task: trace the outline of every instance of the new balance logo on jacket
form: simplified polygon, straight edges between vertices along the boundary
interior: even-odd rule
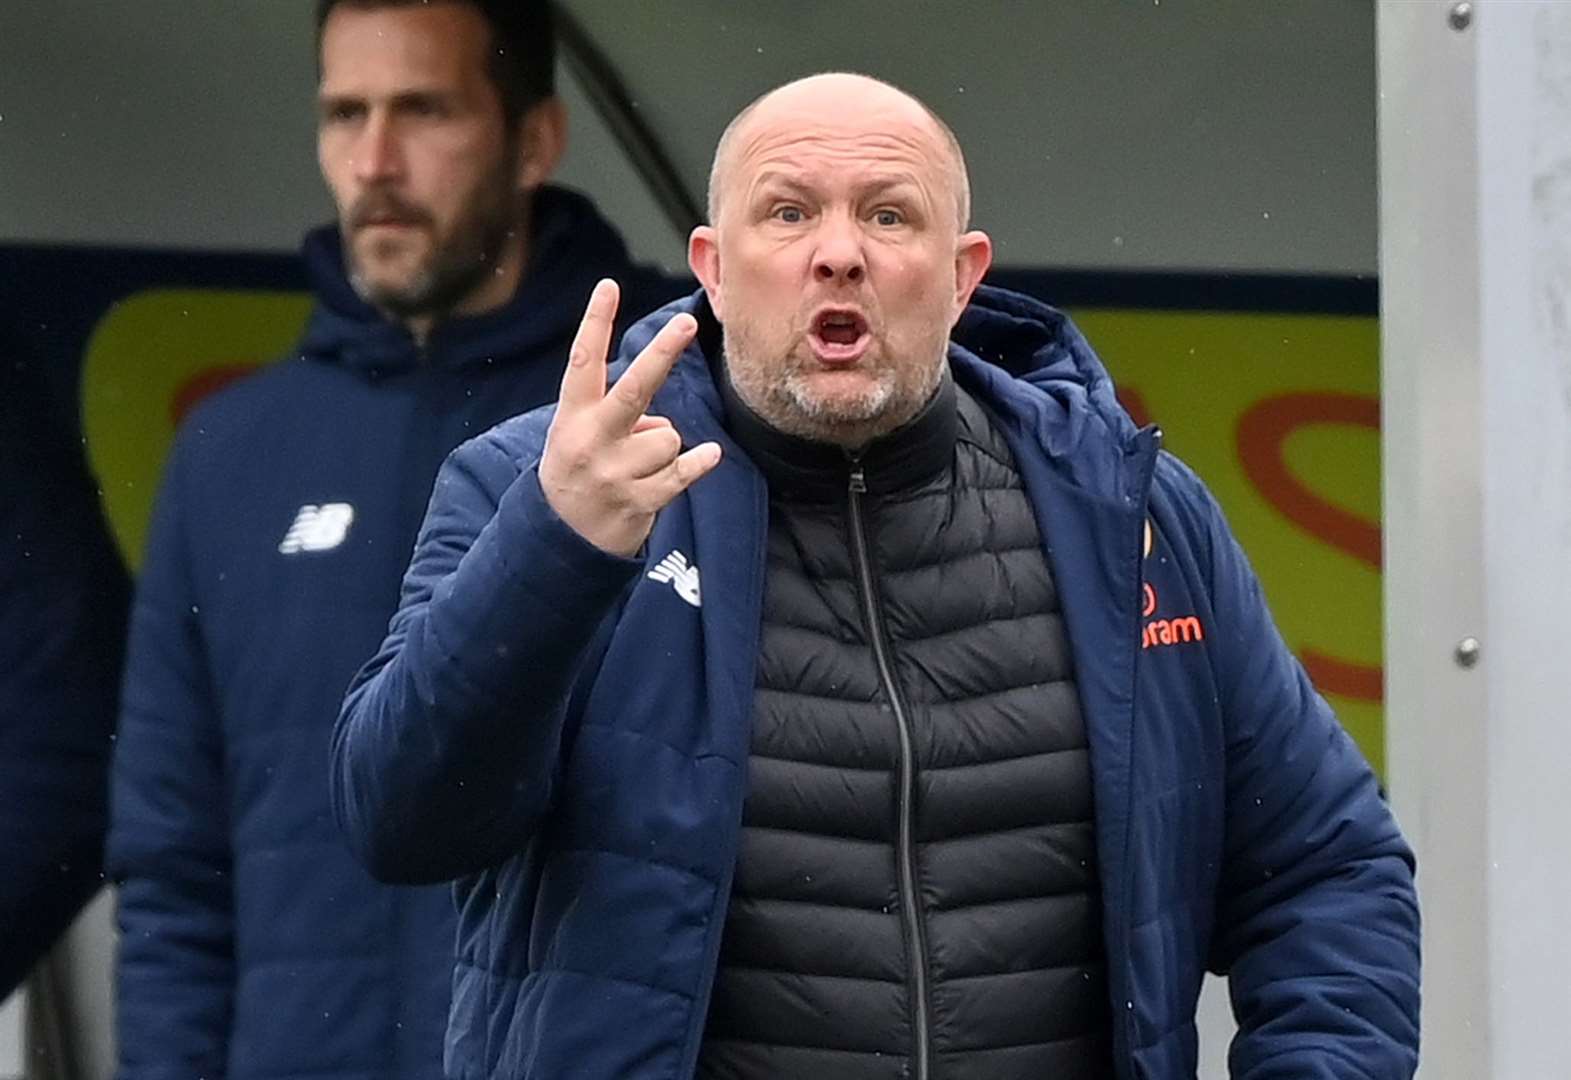
[[[319,552],[334,549],[343,542],[353,521],[355,512],[353,506],[347,503],[303,504],[278,548],[280,553],[288,555],[303,552]]]
[[[701,603],[699,571],[696,565],[690,565],[685,555],[678,550],[673,550],[664,557],[657,566],[646,575],[651,580],[661,583],[670,583],[678,596],[696,609]]]

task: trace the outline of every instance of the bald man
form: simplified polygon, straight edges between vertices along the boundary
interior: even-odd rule
[[[1240,1030],[1230,1058],[1237,1077],[1409,1077],[1416,1065],[1419,957],[1412,860],[1363,760],[1277,635],[1247,564],[1201,483],[1120,410],[1103,367],[1062,314],[1024,297],[982,287],[991,241],[968,227],[969,182],[955,137],[921,102],[870,78],[827,74],[786,85],[749,106],[721,138],[712,173],[709,222],[692,233],[689,262],[703,289],[631,330],[616,368],[605,363],[618,289],[601,282],[582,321],[556,409],[520,416],[456,451],[441,474],[389,636],[351,688],[334,737],[334,808],[362,860],[388,881],[457,880],[460,928],[446,1066],[453,1078],[1170,1078],[1195,1074],[1195,1005],[1205,969],[1229,973]]]

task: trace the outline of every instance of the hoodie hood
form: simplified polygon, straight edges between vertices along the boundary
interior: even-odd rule
[[[533,194],[529,263],[516,293],[505,306],[477,315],[453,318],[436,324],[423,349],[400,323],[390,320],[356,294],[346,275],[341,236],[336,226],[325,226],[308,233],[301,250],[317,301],[298,349],[304,357],[370,371],[389,372],[425,365],[454,366],[536,355],[557,341],[569,340],[582,316],[582,301],[599,277],[625,277],[629,264],[624,240],[584,196],[563,188],[545,185]]]
[[[1029,438],[1045,448],[1060,478],[1078,487],[1118,497],[1127,496],[1138,484],[1141,469],[1128,467],[1132,459],[1153,454],[1158,436],[1154,429],[1139,430],[1117,399],[1112,378],[1081,333],[1064,313],[1029,296],[980,285],[951,335],[950,362],[957,384],[983,399],[1015,438]],[[613,377],[645,346],[672,315],[684,310],[699,319],[699,333],[656,398],[654,409],[675,416],[705,414],[703,438],[712,438],[726,413],[706,356],[718,357],[722,335],[701,289],[639,321],[626,332]]]

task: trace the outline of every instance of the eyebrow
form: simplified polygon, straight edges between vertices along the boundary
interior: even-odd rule
[[[781,170],[768,170],[756,177],[751,189],[756,191],[773,186],[780,187],[799,193],[807,193],[812,190],[811,186],[794,176]]]
[[[810,194],[816,190],[813,186],[794,175],[778,169],[771,169],[760,174],[754,181],[753,190],[758,191],[772,186],[786,189],[795,193]],[[867,190],[872,194],[881,194],[897,188],[906,188],[920,192],[920,186],[913,177],[906,175],[894,175],[876,179],[869,184]]]
[[[874,195],[883,194],[895,189],[908,189],[914,193],[919,193],[923,190],[913,177],[906,176],[896,176],[875,180],[869,187],[869,193]]]
[[[395,109],[418,105],[451,102],[456,96],[452,91],[442,88],[431,87],[403,89],[395,92],[385,98],[388,105]],[[319,92],[317,101],[319,109],[326,109],[347,105],[368,104],[382,96],[355,90]]]

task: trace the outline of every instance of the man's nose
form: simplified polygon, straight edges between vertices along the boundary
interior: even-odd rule
[[[388,115],[373,112],[363,126],[355,148],[354,163],[356,178],[365,183],[382,182],[400,177],[403,169],[403,159],[396,133]]]
[[[860,282],[865,274],[866,264],[862,233],[856,223],[844,216],[830,215],[825,218],[819,230],[817,249],[814,255],[814,276],[822,282],[854,284]]]

